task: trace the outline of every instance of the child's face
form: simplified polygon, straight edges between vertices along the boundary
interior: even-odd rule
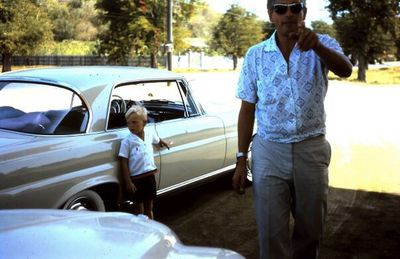
[[[138,135],[143,132],[146,122],[145,118],[136,114],[131,114],[127,120],[127,125],[129,130],[134,134]]]

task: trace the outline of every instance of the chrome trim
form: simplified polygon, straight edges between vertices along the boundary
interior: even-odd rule
[[[183,187],[186,186],[188,186],[196,182],[198,182],[206,179],[223,173],[227,173],[229,171],[234,169],[236,165],[234,164],[224,168],[208,173],[192,179],[186,181],[169,187],[159,190],[157,190],[157,195],[161,195]]]

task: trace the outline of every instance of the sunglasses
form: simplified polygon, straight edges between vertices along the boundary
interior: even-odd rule
[[[300,13],[304,8],[304,7],[303,3],[293,3],[291,4],[274,4],[273,7],[274,12],[275,12],[280,15],[281,15],[285,14],[290,8],[291,13],[296,14]]]

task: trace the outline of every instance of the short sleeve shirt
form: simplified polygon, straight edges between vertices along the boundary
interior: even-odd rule
[[[129,161],[129,168],[131,176],[135,176],[149,172],[157,169],[154,159],[153,148],[153,144],[157,144],[160,142],[160,138],[154,133],[145,131],[145,136],[144,141],[136,135],[131,133],[124,139],[122,140],[119,155],[121,157],[127,158]]]
[[[286,143],[298,142],[311,137],[326,133],[325,121],[326,117],[324,107],[324,101],[328,85],[328,71],[324,66],[319,57],[313,50],[302,52],[296,45],[290,55],[287,63],[276,43],[275,33],[268,39],[250,48],[245,57],[239,80],[236,96],[243,101],[256,104],[257,134],[264,139],[275,142]],[[342,54],[343,52],[337,41],[327,35],[318,35],[319,39],[322,44]]]

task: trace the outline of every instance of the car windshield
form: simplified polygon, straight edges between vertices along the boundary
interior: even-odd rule
[[[88,116],[88,110],[82,101],[76,93],[68,89],[52,85],[22,82],[0,82],[0,128],[20,132],[38,134],[53,134],[57,135],[64,134],[73,134],[85,132],[87,126]]]

